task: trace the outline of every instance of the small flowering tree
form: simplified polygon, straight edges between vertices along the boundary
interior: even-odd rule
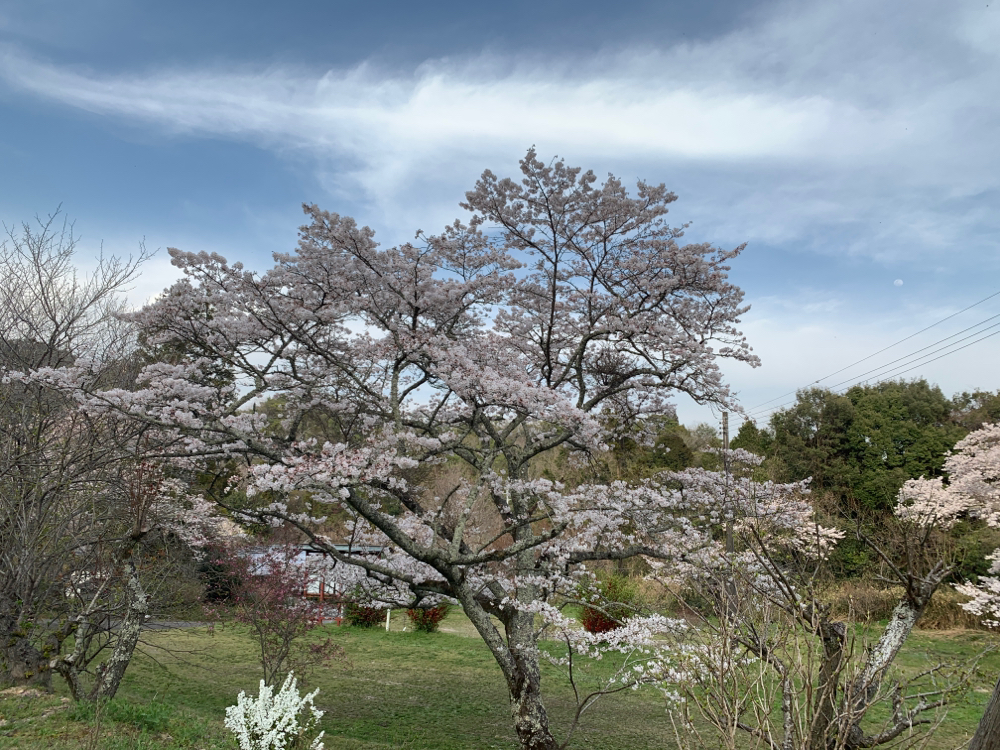
[[[308,579],[320,572],[297,558],[298,549],[292,546],[274,547],[257,550],[243,546],[219,550],[215,562],[235,582],[231,605],[234,619],[248,627],[256,643],[265,683],[273,684],[279,675],[292,670],[305,677],[313,667],[327,664],[343,657],[343,649],[330,639],[310,642],[307,637],[322,625],[327,611],[325,605],[317,600],[310,600],[303,595]],[[216,607],[209,607],[209,614],[218,614]]]
[[[759,458],[738,449],[727,454],[732,473],[715,473],[693,468],[670,476],[683,499],[684,511],[675,559],[657,564],[655,576],[676,590],[693,592],[688,609],[695,615],[697,627],[665,633],[670,646],[661,649],[645,673],[660,680],[695,747],[705,744],[696,727],[705,721],[716,730],[727,747],[737,747],[742,734],[772,749],[821,750],[868,748],[892,743],[917,726],[934,722],[934,712],[964,688],[964,678],[939,665],[909,681],[888,678],[894,661],[933,595],[950,570],[943,557],[922,554],[937,523],[915,518],[913,506],[900,505],[900,521],[889,535],[894,545],[863,537],[882,560],[884,580],[901,588],[902,594],[885,629],[865,648],[857,639],[854,629],[833,617],[823,592],[830,578],[825,558],[845,532],[820,525],[808,500],[806,483],[784,485],[754,481],[750,475]],[[880,704],[892,706],[888,717],[879,724],[871,719],[871,708]]]
[[[986,424],[957,443],[951,454],[946,458],[944,468],[948,476],[947,484],[940,479],[921,479],[908,481],[900,493],[900,506],[897,512],[922,523],[948,526],[960,517],[978,518],[993,526],[1000,526],[1000,424]],[[970,601],[961,606],[982,618],[991,627],[1000,627],[1000,581],[995,574],[1000,574],[1000,549],[988,556],[992,563],[989,576],[982,577],[976,584],[967,583],[956,586],[957,591],[970,597]],[[1000,745],[1000,680],[998,681],[983,716],[968,750],[986,750]]]
[[[492,653],[507,683],[515,729],[525,750],[557,748],[542,699],[535,615],[561,596],[572,595],[588,561],[672,555],[676,537],[659,533],[675,506],[673,496],[651,486],[595,485],[569,487],[535,476],[540,457],[600,453],[611,430],[630,430],[647,415],[670,413],[667,396],[680,391],[700,402],[730,403],[717,363],[720,358],[758,364],[738,328],[744,294],[727,280],[728,263],[742,251],[680,242],[683,232],[663,219],[675,196],[661,186],[638,183],[634,196],[613,175],[604,180],[559,161],[546,164],[531,150],[521,162],[521,179],[502,179],[487,170],[462,204],[471,217],[431,237],[418,232],[415,242],[382,250],[367,227],[310,205],[296,253],[275,253],[275,267],[259,275],[216,255],[170,252],[185,277],[134,318],[150,344],[185,356],[145,368],[140,389],[94,392],[88,402],[93,410],[114,410],[173,433],[184,456],[241,456],[246,491],[261,500],[255,518],[295,526],[339,563],[356,566],[398,606],[430,606],[445,598],[458,601]],[[340,551],[313,524],[327,506],[346,513],[351,544],[383,546],[379,558]],[[420,483],[421,469],[450,460],[465,466],[451,486],[432,491]],[[277,423],[252,406],[275,396]],[[288,506],[288,497],[308,499],[305,511]]]
[[[225,725],[235,734],[240,750],[323,750],[323,730],[318,735],[312,736],[324,712],[315,707],[314,700],[319,691],[315,690],[304,696],[299,695],[294,674],[290,671],[276,695],[273,688],[261,680],[258,695],[255,699],[241,691],[237,699],[237,704],[226,709]]]

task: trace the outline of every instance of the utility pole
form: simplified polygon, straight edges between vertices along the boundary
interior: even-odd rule
[[[730,490],[729,484],[730,476],[729,441],[729,415],[725,410],[722,414],[723,463],[725,482],[725,497],[730,513],[726,521],[726,548],[727,554],[733,554],[734,550],[733,525],[733,520],[731,511]]]
[[[726,552],[729,562],[729,572],[725,584],[725,609],[728,619],[734,618],[736,612],[737,590],[732,563],[735,548],[734,539],[734,526],[732,494],[730,484],[729,433],[729,415],[724,410],[722,417],[723,458],[724,480],[724,497],[726,516],[725,536]]]

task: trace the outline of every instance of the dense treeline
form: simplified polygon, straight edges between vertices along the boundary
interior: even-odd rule
[[[899,490],[908,479],[942,477],[945,457],[958,441],[984,424],[1000,420],[1000,392],[976,391],[947,398],[939,387],[921,379],[892,381],[853,387],[841,395],[820,387],[799,391],[794,406],[775,412],[764,428],[746,420],[731,443],[733,448],[744,448],[767,458],[762,471],[778,481],[797,481],[809,478],[819,505],[834,517],[871,527],[891,513]],[[981,523],[967,522],[957,525],[954,531],[959,576],[976,578],[989,568],[985,555],[996,545],[992,533]],[[862,543],[849,537],[843,541],[834,555],[837,571],[842,577],[862,574],[873,561]]]
[[[799,391],[795,405],[775,413],[763,430],[750,421],[743,424],[732,444],[767,457],[776,477],[790,482],[811,477],[813,489],[833,496],[839,509],[855,513],[886,512],[891,508],[901,485],[908,479],[940,476],[946,452],[969,432],[1000,416],[1000,394],[985,392],[964,393],[949,400],[938,387],[921,380],[888,382],[854,387],[841,395],[820,387]]]
[[[1000,421],[1000,392],[978,390],[947,397],[937,385],[921,379],[891,381],[854,387],[841,394],[822,388],[801,389],[793,405],[775,412],[764,425],[746,419],[731,441],[731,447],[750,451],[766,459],[756,472],[758,478],[784,482],[809,480],[815,502],[833,522],[870,528],[881,523],[892,513],[900,489],[908,479],[942,477],[945,458],[959,440],[986,424]],[[620,436],[610,452],[593,470],[601,479],[637,479],[692,467],[719,469],[717,452],[722,446],[721,436],[712,425],[685,426],[672,419],[665,418],[646,426],[655,434]],[[986,556],[996,545],[996,533],[981,522],[966,519],[953,529],[957,565],[956,580],[985,575],[989,566]],[[849,534],[833,554],[834,569],[839,577],[861,576],[874,562],[864,544]]]
[[[966,435],[988,423],[1000,421],[1000,392],[974,391],[947,398],[939,387],[920,379],[891,381],[852,388],[841,394],[822,388],[801,389],[793,406],[775,412],[763,426],[746,419],[731,441],[731,448],[745,449],[767,459],[759,473],[777,481],[792,482],[810,478],[813,492],[824,497],[826,506],[839,515],[871,517],[890,512],[895,503],[899,489],[907,479],[941,477],[946,454]],[[673,419],[663,418],[651,426],[654,436],[629,435],[618,438],[601,472],[611,478],[638,478],[666,470],[675,471],[694,466],[715,468],[718,461],[715,452],[723,445],[719,433],[710,425],[683,426]]]

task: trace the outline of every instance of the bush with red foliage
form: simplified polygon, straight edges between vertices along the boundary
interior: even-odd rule
[[[585,607],[582,612],[580,617],[582,625],[587,632],[594,633],[604,633],[621,627],[621,623],[617,620],[613,619],[601,611],[592,607]]]
[[[444,603],[434,607],[426,608],[416,608],[407,610],[407,615],[415,630],[429,633],[437,631],[441,622],[447,615],[449,611],[449,605]]]
[[[266,684],[275,684],[281,674],[290,671],[305,677],[311,668],[328,664],[331,660],[344,658],[344,649],[328,638],[324,641],[307,643],[305,637],[323,623],[325,612],[324,606],[303,596],[307,572],[296,560],[297,550],[294,546],[268,548],[261,552],[233,549],[220,549],[212,562],[213,573],[226,583],[227,595],[223,598],[231,605],[230,614],[234,620],[249,627],[252,636],[256,642]],[[210,619],[222,619],[222,609],[208,606],[206,612]]]
[[[594,594],[601,602],[595,606],[584,606],[580,616],[581,624],[588,633],[604,633],[621,627],[625,618],[636,613],[633,605],[636,597],[635,584],[625,576],[612,575],[599,583]]]
[[[381,623],[385,618],[385,610],[379,608],[367,606],[356,602],[347,602],[344,608],[344,618],[349,625],[360,627],[371,628]]]

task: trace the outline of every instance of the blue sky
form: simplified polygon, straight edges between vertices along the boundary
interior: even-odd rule
[[[983,2],[632,2],[380,3],[132,2],[125,0],[0,2],[0,219],[10,225],[62,206],[82,239],[81,252],[133,253],[140,245],[214,251],[263,270],[273,252],[292,248],[303,202],[313,202],[371,225],[385,244],[408,240],[416,229],[436,230],[460,214],[456,204],[484,168],[511,174],[528,146],[598,172],[665,183],[680,196],[672,211],[675,223],[692,222],[687,237],[727,247],[749,243],[731,274],[753,306],[743,325],[763,364],[758,370],[726,366],[726,374],[748,408],[795,390],[1000,290],[1000,4]],[[999,336],[904,373],[938,382],[946,392],[1000,388]],[[1000,312],[999,296],[824,383],[839,383]],[[140,301],[162,288],[174,275],[162,254],[150,263],[133,296]],[[709,410],[680,402],[682,422],[716,419]]]

